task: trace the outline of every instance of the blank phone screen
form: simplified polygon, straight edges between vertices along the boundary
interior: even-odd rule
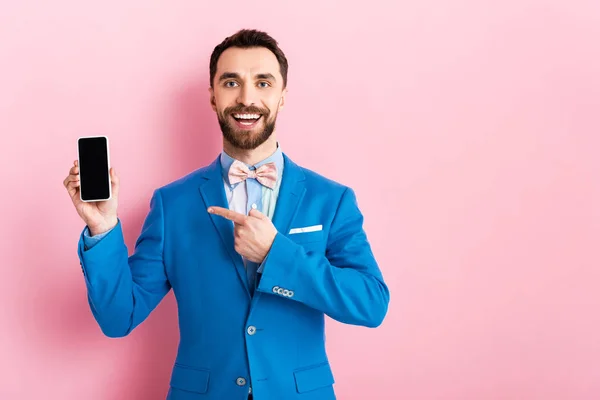
[[[110,195],[110,184],[108,166],[109,166],[108,153],[108,146],[107,139],[103,137],[93,137],[91,138],[80,138],[78,141],[80,182],[81,198],[87,201],[108,199]]]

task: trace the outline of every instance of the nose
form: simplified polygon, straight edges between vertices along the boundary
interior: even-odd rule
[[[253,86],[251,85],[243,85],[241,88],[237,101],[238,103],[243,104],[247,107],[252,105],[256,103],[257,102],[255,96],[256,96],[256,92]]]

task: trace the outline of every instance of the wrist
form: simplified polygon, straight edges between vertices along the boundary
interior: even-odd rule
[[[91,227],[88,226],[91,236],[94,236],[102,234],[107,232],[114,228],[118,223],[118,220],[119,219],[115,218],[108,221],[107,222],[97,226]]]

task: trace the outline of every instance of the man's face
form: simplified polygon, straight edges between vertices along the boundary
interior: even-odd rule
[[[247,150],[254,149],[266,141],[273,133],[278,112],[284,106],[284,97],[287,90],[283,88],[283,80],[277,59],[271,51],[262,47],[241,49],[236,47],[231,47],[224,51],[219,58],[213,84],[214,88],[209,88],[211,96],[211,106],[217,114],[218,119],[224,138],[237,148]]]

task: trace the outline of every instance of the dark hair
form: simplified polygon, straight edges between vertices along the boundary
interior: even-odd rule
[[[209,67],[210,75],[210,86],[213,87],[213,82],[216,72],[218,59],[225,50],[231,47],[247,48],[258,47],[264,47],[271,51],[276,57],[280,66],[280,72],[283,78],[283,87],[285,88],[287,84],[288,61],[284,53],[278,46],[278,42],[265,32],[248,29],[241,29],[233,35],[226,38],[218,45],[214,49],[211,55]]]

